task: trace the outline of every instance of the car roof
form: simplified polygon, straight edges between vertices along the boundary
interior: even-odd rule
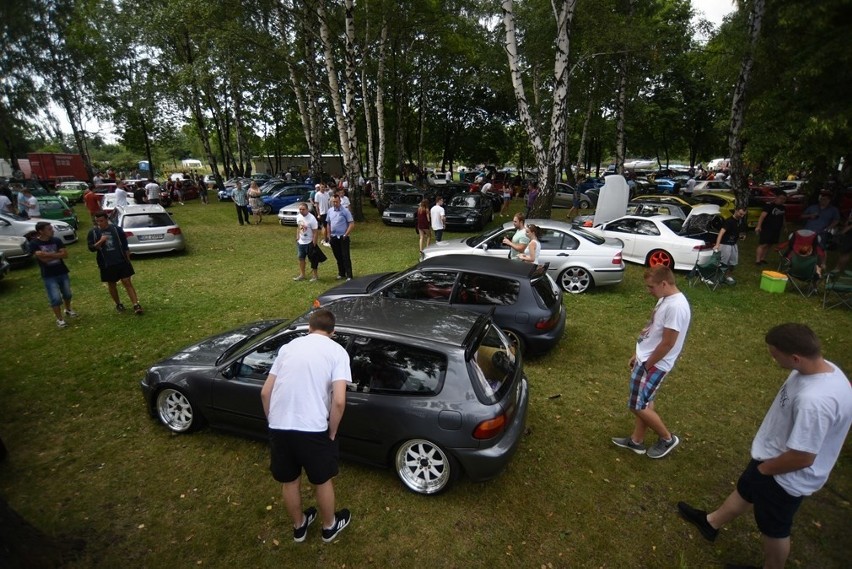
[[[168,213],[160,204],[139,204],[137,205],[133,205],[121,206],[117,208],[122,214],[127,215],[154,213]]]
[[[426,268],[431,270],[440,269],[458,270],[462,269],[472,272],[486,274],[512,276],[523,278],[529,278],[536,271],[537,265],[504,258],[464,254],[451,255],[440,255],[425,260],[418,264],[417,268]]]
[[[485,316],[471,312],[445,306],[409,300],[388,298],[381,296],[360,296],[345,298],[331,302],[324,306],[334,314],[337,328],[352,328],[376,332],[393,337],[402,337],[428,341],[432,344],[441,344],[458,348],[466,344],[472,330],[479,328],[478,321]],[[293,321],[293,325],[305,325],[308,321],[310,312]]]

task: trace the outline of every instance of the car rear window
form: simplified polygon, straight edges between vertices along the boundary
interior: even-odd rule
[[[596,234],[590,232],[582,228],[572,228],[572,233],[583,238],[592,243],[596,245],[601,245],[605,242],[605,238]]]
[[[386,394],[431,395],[440,391],[447,369],[447,360],[445,355],[429,350],[385,340],[360,336],[355,336],[353,344],[351,362],[353,389],[365,392],[377,392]]]
[[[171,226],[175,224],[169,214],[165,213],[147,213],[143,214],[139,214],[125,215],[122,220],[122,227],[132,229]]]
[[[534,292],[541,300],[546,307],[550,308],[561,301],[561,300],[554,290],[551,279],[548,276],[544,275],[539,278],[532,280],[532,287]]]
[[[485,403],[495,403],[502,399],[511,386],[518,371],[519,362],[516,357],[513,345],[500,330],[491,324],[468,363],[475,389]]]

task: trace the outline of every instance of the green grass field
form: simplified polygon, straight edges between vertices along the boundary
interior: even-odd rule
[[[613,446],[608,438],[629,434],[632,423],[626,404],[629,359],[635,338],[655,303],[642,287],[642,268],[631,264],[621,285],[563,299],[570,315],[565,336],[556,350],[524,364],[532,386],[527,435],[507,471],[491,482],[474,484],[464,479],[444,495],[423,498],[405,490],[392,472],[344,461],[336,486],[339,507],[351,508],[354,520],[335,544],[322,545],[316,523],[303,544],[294,544],[278,486],[268,473],[266,444],[207,429],[192,435],[174,436],[146,414],[138,384],[148,366],[186,344],[245,322],[267,318],[292,318],[306,311],[317,294],[335,284],[334,258],[320,268],[320,283],[295,282],[294,229],[281,227],[272,215],[260,226],[238,226],[231,203],[193,203],[172,208],[190,244],[187,254],[135,259],[135,281],[146,315],[116,314],[84,242],[89,220],[81,222],[81,242],[68,248],[75,307],[82,316],[57,330],[35,265],[17,269],[0,283],[3,338],[0,372],[0,434],[11,454],[0,467],[0,495],[28,520],[49,534],[80,537],[88,541],[84,555],[68,567],[390,567],[418,565],[429,567],[717,567],[726,562],[757,564],[761,559],[759,535],[751,516],[738,519],[711,545],[675,514],[678,499],[709,507],[725,498],[748,459],[751,439],[786,374],[769,358],[762,339],[767,328],[784,321],[808,322],[823,340],[827,358],[852,371],[850,311],[822,309],[816,299],[759,291],[759,271],[753,264],[754,236],[743,243],[738,285],[713,292],[679,283],[691,302],[694,317],[684,352],[658,397],[658,411],[684,442],[668,457],[657,462]],[[826,487],[803,504],[794,527],[790,567],[845,568],[852,553],[847,537],[852,519],[852,448],[848,443]],[[355,227],[352,252],[355,275],[401,269],[418,262],[418,240],[413,229],[386,228],[367,204],[368,221]]]

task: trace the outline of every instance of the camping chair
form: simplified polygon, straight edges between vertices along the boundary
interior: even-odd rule
[[[789,268],[792,256],[794,252],[801,254],[804,251],[810,251],[819,258],[819,265],[825,265],[825,251],[820,244],[817,234],[811,230],[800,229],[789,235],[788,240],[778,245],[775,250],[780,254],[778,269],[779,272],[786,272]]]
[[[815,254],[802,254],[793,252],[789,260],[789,265],[786,272],[788,280],[799,293],[806,298],[817,293],[817,285],[821,277],[819,270],[819,257]]]
[[[823,302],[823,308],[833,308],[841,305],[846,307],[852,309],[852,271],[845,271],[842,273],[829,273],[826,278],[824,289]]]
[[[721,253],[715,250],[711,256],[705,263],[701,264],[696,259],[696,263],[687,276],[687,281],[690,286],[694,287],[700,282],[704,284],[710,291],[715,291],[724,279],[725,269],[721,262]]]

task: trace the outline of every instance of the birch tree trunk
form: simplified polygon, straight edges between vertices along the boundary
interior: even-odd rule
[[[379,52],[376,82],[376,97],[375,101],[378,143],[376,162],[377,187],[375,190],[377,195],[381,191],[384,181],[384,162],[386,139],[385,119],[384,108],[384,79],[386,50],[388,31],[387,19],[383,19],[379,47]]]
[[[617,105],[616,112],[616,130],[615,165],[617,174],[623,175],[626,149],[625,138],[625,126],[627,99],[629,60],[629,52],[625,51],[619,62],[619,84]],[[634,13],[634,0],[629,0],[628,5],[628,17],[631,21]]]
[[[729,138],[730,176],[730,182],[736,197],[737,207],[748,207],[748,185],[744,169],[743,158],[744,142],[742,138],[742,130],[746,106],[746,93],[754,60],[754,53],[759,40],[763,17],[765,13],[765,0],[753,0],[748,25],[748,50],[742,62],[739,75],[733,93]]]
[[[530,140],[538,168],[539,194],[532,208],[531,217],[549,217],[556,186],[556,170],[561,163],[564,150],[564,131],[566,127],[566,108],[569,79],[569,69],[568,62],[570,46],[570,31],[576,0],[564,0],[558,3],[554,1],[552,5],[556,24],[556,49],[554,67],[553,97],[547,149],[545,146],[537,123],[531,113],[526,99],[518,51],[516,27],[512,0],[503,0],[501,6],[503,23],[506,31],[505,45],[512,84],[518,107],[519,116]]]
[[[366,177],[369,179],[375,176],[374,136],[370,105],[370,99],[368,85],[366,79],[366,62],[362,60],[361,74],[360,78],[361,82],[361,91],[364,116],[366,128],[367,146],[367,166],[365,170]],[[370,45],[370,28],[369,11],[367,11],[364,40],[364,49],[362,53],[366,53]]]
[[[316,12],[320,28],[320,36],[323,47],[323,52],[330,97],[332,101],[339,138],[339,145],[344,155],[344,168],[349,171],[348,155],[350,146],[349,133],[340,95],[340,89],[335,62],[335,58],[324,4],[324,0],[318,0],[316,6]]]
[[[586,152],[586,145],[588,129],[592,115],[594,99],[590,97],[588,102],[588,106],[586,115],[583,126],[577,157],[576,164],[580,165],[585,164],[584,160]]]
[[[345,32],[346,36],[345,49],[345,66],[346,123],[348,147],[343,148],[348,155],[346,161],[349,189],[352,194],[353,214],[355,221],[364,221],[363,207],[361,189],[357,183],[360,172],[360,159],[358,148],[356,125],[356,107],[355,98],[357,91],[355,83],[356,71],[355,23],[354,14],[354,0],[345,0]]]

